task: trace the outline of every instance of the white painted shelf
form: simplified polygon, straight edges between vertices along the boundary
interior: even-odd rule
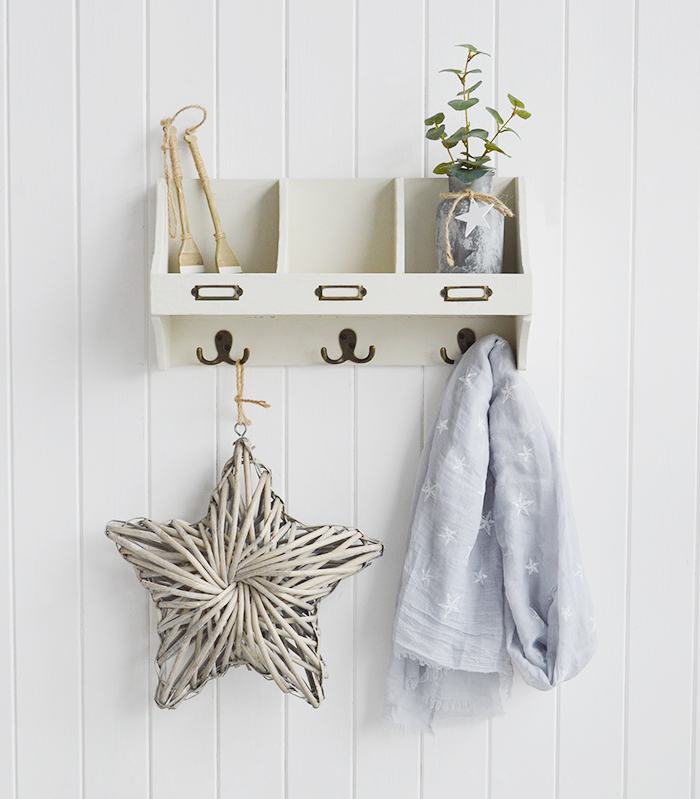
[[[168,239],[165,181],[160,180],[157,189],[156,239],[151,274],[151,303],[159,368],[196,363],[198,346],[207,358],[215,357],[214,337],[219,330],[229,330],[233,338],[231,358],[241,357],[244,347],[250,348],[249,365],[326,365],[319,352],[325,346],[331,359],[340,356],[338,334],[348,326],[357,332],[356,356],[364,357],[372,344],[377,351],[369,365],[426,365],[443,363],[439,350],[444,346],[452,359],[460,355],[456,335],[462,327],[472,327],[477,337],[493,331],[504,336],[515,349],[519,369],[525,369],[532,299],[532,281],[529,269],[523,182],[521,178],[496,178],[494,190],[516,213],[505,222],[504,274],[435,274],[435,214],[440,194],[448,190],[445,178],[394,179],[321,180],[212,180],[212,189],[228,240],[243,266],[240,274],[215,274],[213,228],[200,182],[186,179],[185,190],[191,229],[209,272],[183,275],[172,271],[180,241]]]

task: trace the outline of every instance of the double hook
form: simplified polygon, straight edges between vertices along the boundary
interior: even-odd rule
[[[340,364],[349,361],[360,364],[370,362],[375,354],[375,349],[374,345],[370,345],[368,355],[363,358],[358,358],[354,352],[357,342],[357,335],[353,329],[347,328],[341,331],[339,335],[339,342],[341,350],[341,356],[336,359],[329,358],[326,347],[322,347],[321,352],[321,356],[326,363],[333,364]]]
[[[199,346],[196,352],[198,360],[202,363],[208,365],[215,365],[221,363],[226,363],[232,365],[236,365],[236,361],[231,359],[230,352],[232,345],[232,334],[226,330],[220,330],[215,337],[215,344],[217,352],[216,358],[211,360],[203,358],[203,349]],[[240,364],[245,364],[250,356],[249,348],[245,348],[242,357],[239,361]]]
[[[468,348],[474,344],[476,339],[474,331],[469,328],[464,328],[459,331],[457,338],[458,345],[462,354],[464,354]],[[455,363],[455,360],[451,359],[447,354],[446,348],[442,347],[440,351],[441,356],[444,362],[451,365]]]

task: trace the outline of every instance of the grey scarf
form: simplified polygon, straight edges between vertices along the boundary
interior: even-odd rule
[[[566,483],[554,438],[528,386],[516,369],[510,346],[501,338],[490,334],[471,347],[456,365],[449,380],[433,428],[422,453],[414,498],[410,541],[405,560],[393,631],[393,652],[386,678],[384,719],[392,725],[427,727],[439,716],[489,717],[502,712],[502,696],[510,686],[513,661],[528,684],[544,691],[576,675],[588,662],[596,649],[595,623],[588,585],[584,575]]]

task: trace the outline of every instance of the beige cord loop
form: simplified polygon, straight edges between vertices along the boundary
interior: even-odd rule
[[[493,195],[479,192],[475,192],[470,189],[466,189],[456,193],[447,193],[439,195],[441,199],[455,199],[448,213],[445,224],[446,261],[450,266],[454,265],[451,246],[449,238],[449,225],[451,221],[457,205],[462,199],[468,199],[471,201],[483,202],[491,204],[494,208],[505,217],[514,217],[513,212],[503,202]]]
[[[243,403],[250,403],[258,405],[265,408],[271,407],[267,402],[261,400],[243,399],[244,379],[244,366],[240,360],[236,360],[236,367],[237,393],[235,401],[238,406],[238,419],[237,424],[249,425],[253,424],[245,415],[243,411]]]
[[[186,133],[191,133],[203,124],[207,116],[206,110],[202,107],[198,105],[189,105],[182,108],[171,118],[164,118],[160,123],[164,132],[163,142],[161,146],[164,156],[164,171],[167,189],[167,206],[168,230],[170,238],[175,238],[178,232],[178,218],[175,209],[173,193],[173,176],[171,173],[169,156],[171,143],[170,141],[172,124],[179,114],[186,110],[194,108],[202,111],[203,117],[201,121],[195,126],[187,129]]]

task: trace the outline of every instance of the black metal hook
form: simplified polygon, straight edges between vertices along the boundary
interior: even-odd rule
[[[469,328],[464,328],[459,331],[457,338],[458,344],[462,355],[466,352],[468,348],[474,344],[476,339],[475,333]],[[444,362],[451,365],[455,363],[454,359],[449,358],[445,347],[442,347],[440,351],[441,356]]]
[[[375,347],[370,344],[368,355],[361,359],[356,356],[354,352],[357,341],[357,335],[353,329],[347,328],[341,331],[339,335],[339,342],[341,350],[341,357],[337,359],[329,359],[326,347],[321,348],[321,355],[324,361],[330,364],[338,364],[343,363],[349,360],[355,363],[366,363],[372,360],[375,354]]]
[[[215,337],[215,344],[217,352],[217,357],[212,360],[204,359],[202,347],[198,347],[196,352],[198,360],[202,363],[208,365],[215,365],[221,363],[227,363],[235,366],[236,362],[230,358],[230,352],[232,345],[232,334],[226,330],[220,330]],[[245,348],[242,357],[239,362],[244,365],[250,356],[249,348]]]

